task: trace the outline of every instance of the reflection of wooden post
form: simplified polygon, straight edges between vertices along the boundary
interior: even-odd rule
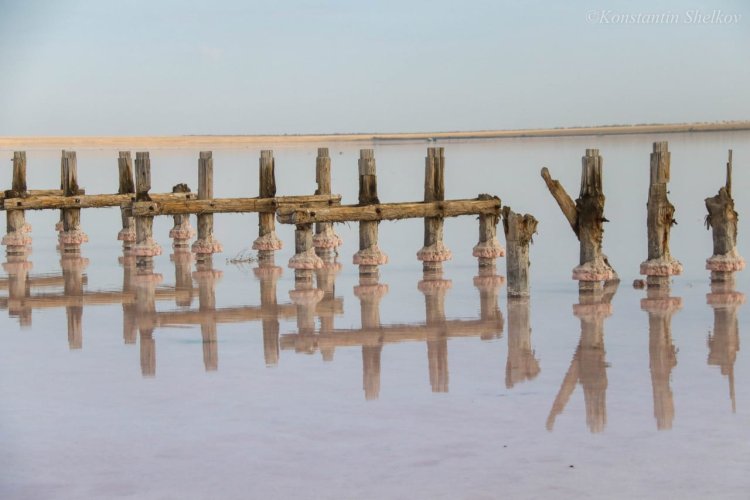
[[[135,311],[140,339],[140,356],[141,372],[143,377],[155,377],[156,363],[155,341],[153,337],[153,332],[155,328],[155,288],[162,280],[162,275],[153,273],[152,267],[140,267],[142,260],[138,260],[137,274],[134,279],[135,291]],[[144,262],[151,264],[153,259],[149,257]]]
[[[423,279],[418,284],[418,289],[425,295],[426,326],[444,326],[446,321],[445,314],[445,295],[452,286],[452,281],[443,279],[442,263],[439,263],[423,274]],[[427,338],[427,349],[430,384],[433,392],[448,392],[449,386],[448,351],[446,331],[443,327],[435,338]]]
[[[657,430],[671,429],[674,416],[674,405],[673,396],[670,385],[671,371],[677,365],[676,350],[672,342],[671,329],[671,321],[673,314],[682,307],[682,299],[669,296],[669,286],[652,289],[647,291],[647,298],[641,299],[641,309],[648,312],[649,318],[649,354],[654,406],[654,413],[657,423]]]
[[[129,303],[124,300],[122,304],[123,318],[123,340],[125,344],[135,344],[137,339],[136,307],[134,303]],[[118,259],[123,268],[123,279],[122,290],[124,294],[135,290],[134,282],[136,271],[136,260],[134,256],[130,255],[125,251],[123,256]]]
[[[536,232],[537,220],[530,214],[518,215],[507,206],[502,209],[504,230],[507,250],[506,265],[506,272],[508,283],[508,297],[529,296],[529,282],[528,278],[529,264],[529,246],[532,241],[532,237]]]
[[[198,215],[198,238],[193,244],[191,248],[193,253],[197,254],[199,260],[204,258],[210,260],[210,256],[214,253],[218,253],[223,251],[222,245],[214,238],[213,231],[213,213],[202,213]],[[199,176],[198,199],[203,200],[213,199],[213,160],[211,151],[201,151],[199,159]]]
[[[366,275],[360,274],[359,285],[354,287],[354,294],[360,301],[361,324],[363,329],[375,329],[381,326],[379,306],[380,300],[388,291],[388,285],[378,283],[378,275],[376,273]],[[379,340],[371,345],[363,345],[362,349],[363,369],[363,386],[366,400],[374,400],[379,397],[380,387],[380,366],[383,341]]]
[[[424,221],[424,246],[417,254],[417,258],[423,262],[423,270],[428,271],[442,265],[442,262],[452,259],[452,252],[443,244],[443,235],[444,221],[442,217],[426,217]],[[440,147],[430,147],[425,162],[424,202],[445,201],[445,182],[444,169],[445,165],[444,148]]]
[[[75,253],[63,253],[61,259],[61,265],[63,273],[64,287],[64,293],[66,297],[83,297],[83,272],[88,264],[88,260]],[[82,349],[82,320],[83,306],[82,305],[66,306],[67,326],[69,349]]]
[[[80,220],[81,212],[80,208],[63,209],[63,231],[59,236],[60,245],[63,252],[78,252],[81,244],[88,241],[88,237],[81,229],[81,225]],[[68,197],[77,195],[79,190],[77,176],[77,164],[76,153],[72,151],[63,151],[62,156],[62,178],[63,182],[62,187],[63,195]]]
[[[8,210],[6,213],[6,234],[2,240],[2,245],[7,246],[7,253],[12,254],[25,253],[25,247],[31,244],[31,238],[29,234],[31,230],[31,226],[26,223],[24,210]],[[26,153],[22,151],[15,151],[13,158],[12,183],[11,191],[6,193],[6,197],[20,198],[24,198],[28,196],[26,180]]]
[[[651,156],[650,175],[650,183],[647,207],[648,253],[648,259],[640,264],[640,273],[646,275],[648,286],[657,287],[669,286],[670,276],[682,274],[682,264],[671,256],[669,242],[671,228],[676,222],[674,218],[675,208],[669,201],[667,195],[667,184],[670,179],[670,155],[667,142],[654,142]]]
[[[486,259],[485,263],[479,266],[479,274],[473,278],[473,286],[479,290],[480,300],[480,318],[484,321],[496,321],[500,328],[496,333],[483,333],[480,339],[485,340],[502,337],[503,316],[498,303],[499,290],[505,284],[505,278],[496,272],[496,264],[494,259]]]
[[[274,265],[273,253],[271,251],[271,256],[263,260],[259,261],[259,267],[254,269],[254,273],[260,282],[260,297],[262,313],[262,323],[264,354],[265,364],[268,366],[274,366],[278,364],[279,356],[279,323],[277,309],[277,295],[276,290],[277,282],[283,271],[281,267]]]
[[[217,326],[216,321],[211,315],[216,309],[216,299],[215,295],[216,283],[220,280],[223,273],[221,271],[213,269],[213,261],[211,255],[207,254],[197,265],[194,275],[198,285],[199,303],[199,311],[202,313],[201,318],[201,328],[203,355],[204,367],[206,371],[217,371],[218,365]]]
[[[732,411],[736,412],[736,406],[734,384],[734,366],[739,348],[739,331],[737,313],[739,308],[745,301],[745,295],[734,290],[731,282],[720,282],[714,281],[711,286],[711,293],[707,294],[707,303],[714,309],[714,323],[713,332],[709,335],[708,342],[709,351],[708,360],[709,365],[720,367],[722,375],[729,376],[729,390],[732,407]]]
[[[174,263],[175,273],[175,302],[177,306],[183,307],[191,305],[194,293],[192,271],[193,255],[188,248],[180,246],[174,246],[174,253],[170,255],[170,260]]]
[[[604,345],[604,320],[612,314],[611,301],[618,287],[618,281],[609,281],[603,290],[596,291],[586,290],[579,293],[579,303],[573,306],[574,315],[580,319],[581,327],[581,336],[569,369],[564,378],[547,420],[546,428],[552,431],[556,417],[563,412],[568,401],[578,382],[583,386],[587,425],[591,433],[603,432],[606,424],[606,391],[608,383],[606,372],[607,364],[605,358],[606,353]]]
[[[169,237],[173,239],[173,243],[172,246],[175,251],[175,254],[179,253],[183,249],[187,249],[189,246],[188,241],[196,234],[193,228],[190,224],[189,214],[180,214],[172,216],[174,224],[172,229],[170,230]],[[191,191],[188,185],[183,183],[175,185],[172,189],[172,193],[190,193]]]
[[[331,260],[336,254],[336,250],[342,243],[342,239],[334,232],[332,223],[317,223],[315,227],[315,234],[313,241],[317,255],[327,261]],[[324,195],[332,193],[331,180],[331,161],[328,148],[318,148],[318,155],[316,161],[316,176],[317,188],[315,192],[316,195]]]
[[[323,299],[324,291],[313,288],[312,281],[313,271],[308,269],[297,269],[295,272],[295,289],[289,292],[290,299],[296,306],[296,319],[299,336],[302,341],[298,345],[297,351],[310,353],[314,352],[315,314],[315,306]]]
[[[133,250],[133,254],[138,257],[137,265],[151,270],[153,263],[153,256],[161,255],[161,248],[153,239],[153,216],[135,216],[136,234],[136,244]],[[152,201],[149,193],[151,186],[151,181],[150,158],[148,152],[137,152],[135,165],[136,185],[136,201]]]
[[[528,297],[508,297],[507,302],[508,326],[508,350],[506,368],[505,384],[508,389],[519,383],[536,378],[541,370],[531,343],[530,312],[530,302]]]
[[[580,256],[579,265],[573,269],[573,279],[579,281],[580,291],[593,291],[602,287],[592,284],[618,278],[602,251],[604,212],[605,197],[602,186],[602,171],[603,161],[598,149],[587,149],[582,161],[581,181],[579,198],[574,203],[559,181],[552,179],[547,168],[542,168],[542,176],[550,192],[558,204],[580,242]]]
[[[731,191],[732,183],[732,150],[729,150],[729,158],[727,165],[725,186],[720,189],[716,196],[704,200],[708,211],[706,222],[707,227],[713,229],[713,256],[706,261],[706,268],[711,271],[711,281],[734,281],[734,272],[744,269],[745,261],[739,254],[736,247],[738,214],[734,209],[734,202]]]
[[[359,226],[359,251],[353,256],[353,263],[360,266],[360,274],[368,274],[372,272],[377,272],[377,266],[387,263],[389,258],[378,247],[378,229],[379,221],[360,221]],[[361,149],[360,153],[359,166],[359,205],[365,205],[378,204],[377,181],[376,166],[373,149]]]
[[[335,300],[335,282],[336,276],[342,267],[340,263],[336,262],[326,262],[322,268],[316,270],[316,287],[324,292],[322,303],[327,302],[333,303]],[[319,314],[320,327],[319,334],[328,334],[334,330],[334,319],[335,313],[333,307],[329,312]],[[333,361],[335,347],[332,345],[329,347],[320,347],[322,357],[324,361]]]
[[[24,300],[28,294],[29,290],[27,284],[29,271],[33,268],[32,262],[28,261],[28,253],[8,253],[6,262],[2,265],[3,269],[8,275],[8,312],[11,317],[18,316],[21,328],[31,326],[32,322],[32,309],[28,306],[24,304]]]
[[[259,237],[254,241],[252,249],[258,250],[259,259],[265,258],[270,254],[282,248],[282,242],[277,236],[275,230],[275,222],[274,218],[275,214],[271,213],[259,213]],[[259,197],[264,198],[272,198],[276,196],[275,170],[275,163],[272,150],[261,150],[259,173]]]
[[[119,184],[118,189],[118,194],[135,194],[135,185],[133,175],[133,165],[130,151],[120,151],[118,157]],[[136,240],[135,222],[132,213],[132,204],[129,202],[121,205],[121,210],[122,228],[118,234],[118,240],[123,242],[123,249],[127,250],[131,249]]]

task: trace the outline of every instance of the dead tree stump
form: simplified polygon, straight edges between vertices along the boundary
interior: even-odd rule
[[[513,212],[509,206],[502,209],[504,231],[506,239],[507,256],[506,261],[506,271],[508,287],[508,296],[515,297],[529,296],[529,245],[533,242],[532,238],[536,231],[538,222],[531,214],[520,215]]]

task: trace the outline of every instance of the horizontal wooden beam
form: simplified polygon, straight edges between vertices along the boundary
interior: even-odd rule
[[[393,220],[412,218],[439,217],[452,217],[464,215],[499,215],[501,207],[501,200],[497,197],[489,199],[479,199],[453,200],[433,202],[416,202],[377,204],[364,206],[350,205],[317,209],[313,208],[307,209],[296,207],[280,207],[277,213],[277,219],[280,223],[291,224],[302,224],[332,222]]]
[[[48,189],[46,190],[29,190],[26,192],[28,196],[62,196],[64,192],[60,189]],[[0,209],[5,199],[13,198],[18,195],[11,190],[6,191],[0,192]],[[79,189],[78,192],[79,195],[85,195],[85,189]]]
[[[76,196],[48,195],[30,196],[26,198],[10,198],[4,200],[3,205],[4,210],[36,210],[51,209],[84,208],[118,207],[135,201],[135,194],[103,194],[99,195],[86,195]],[[195,198],[196,193],[166,193],[164,194],[154,194],[150,195],[154,202],[178,201]]]
[[[202,200],[170,200],[147,202],[138,202],[133,205],[133,216],[142,216],[199,214],[222,213],[243,213],[254,212],[273,213],[280,207],[292,205],[299,207],[324,207],[340,204],[341,195],[308,195],[306,196],[281,196],[273,198],[218,198]]]

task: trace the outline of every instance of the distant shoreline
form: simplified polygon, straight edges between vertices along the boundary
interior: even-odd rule
[[[713,123],[650,124],[534,129],[471,131],[461,132],[370,133],[277,135],[193,135],[171,136],[78,136],[0,137],[0,148],[65,148],[82,147],[87,148],[126,147],[162,147],[166,148],[200,146],[234,146],[268,144],[358,142],[379,142],[461,140],[504,138],[550,137],[614,135],[672,133],[738,131],[750,130],[750,120]]]

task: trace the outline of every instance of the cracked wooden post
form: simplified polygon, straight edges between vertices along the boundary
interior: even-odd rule
[[[212,315],[216,310],[216,285],[223,275],[222,271],[213,269],[213,259],[211,254],[207,254],[196,266],[196,272],[192,274],[198,284],[199,304],[199,311],[201,315],[201,329],[203,358],[205,371],[217,371],[218,365],[217,324],[215,319]]]
[[[678,297],[670,297],[670,290],[667,282],[666,286],[660,286],[647,290],[647,297],[641,300],[641,309],[647,312],[649,316],[649,362],[652,384],[654,411],[654,416],[657,422],[657,430],[671,429],[674,416],[674,406],[673,395],[670,385],[672,369],[677,365],[676,350],[672,342],[671,327],[672,317],[682,306],[682,299]]]
[[[732,197],[732,152],[730,148],[726,170],[726,183],[714,197],[706,198],[705,202],[708,213],[706,220],[706,228],[713,229],[713,254],[706,262],[706,269],[711,271],[711,281],[734,281],[734,272],[743,270],[745,266],[745,260],[739,254],[736,247],[738,215],[734,208],[734,201]]]
[[[529,295],[529,246],[536,231],[538,222],[531,214],[520,215],[513,212],[510,207],[506,206],[502,210],[504,231],[506,240],[507,255],[506,260],[506,271],[508,287],[507,294],[511,297],[521,297]]]
[[[617,274],[609,263],[606,255],[602,253],[603,231],[603,223],[608,221],[604,216],[605,198],[602,185],[602,173],[603,161],[598,149],[587,149],[582,159],[581,179],[579,196],[574,202],[559,182],[551,178],[549,171],[546,167],[542,169],[541,174],[550,192],[558,204],[580,243],[579,265],[573,269],[572,278],[579,281],[579,290],[584,291],[602,290],[602,282],[619,279]]]
[[[316,223],[315,228],[315,234],[313,242],[317,255],[327,261],[333,260],[337,254],[337,248],[342,245],[342,240],[335,232],[333,228],[333,223]],[[318,154],[316,160],[316,176],[317,188],[315,192],[316,195],[329,195],[332,193],[331,172],[331,161],[328,148],[318,148]]]
[[[431,267],[427,270],[423,270],[423,278],[418,284],[419,291],[423,293],[425,298],[425,313],[427,326],[444,326],[446,321],[445,310],[445,295],[452,286],[452,281],[443,278],[443,272],[442,263],[438,261],[436,265]],[[444,329],[434,337],[428,337],[426,341],[427,347],[429,378],[432,391],[436,393],[449,392],[448,346],[446,333]]]
[[[737,315],[738,310],[745,301],[745,294],[734,290],[734,283],[726,281],[712,281],[711,286],[711,292],[706,296],[707,304],[711,306],[714,312],[714,324],[713,329],[708,338],[709,355],[707,360],[709,365],[720,367],[721,373],[729,378],[729,394],[733,413],[736,412],[734,366],[739,348],[739,327]]]
[[[136,244],[133,248],[133,253],[137,258],[136,265],[148,272],[153,271],[153,257],[161,255],[162,251],[161,247],[157,244],[153,238],[153,216],[135,216],[136,234]],[[152,201],[149,193],[151,186],[151,170],[149,152],[137,152],[135,164],[136,198],[136,202],[145,201]]]
[[[417,259],[423,262],[423,269],[427,271],[441,267],[443,262],[452,259],[452,252],[443,244],[443,237],[444,221],[442,217],[426,217],[424,221],[424,246],[417,253]],[[430,147],[425,162],[424,202],[445,201],[445,182],[444,169],[445,165],[444,148],[440,147]]]
[[[670,276],[681,274],[683,269],[681,263],[671,256],[669,244],[671,226],[677,223],[674,217],[675,208],[669,201],[667,195],[667,184],[670,179],[670,154],[668,150],[668,142],[653,142],[653,151],[650,158],[650,182],[647,206],[648,252],[648,259],[640,264],[640,274],[647,275],[647,285],[652,287],[669,286]]]
[[[169,237],[173,240],[172,248],[175,250],[175,254],[187,252],[183,251],[189,247],[189,241],[196,233],[190,223],[190,218],[189,214],[179,214],[173,216],[173,226],[169,233]],[[192,191],[186,183],[180,183],[172,187],[172,193],[189,193]]]
[[[378,248],[378,231],[379,221],[360,221],[359,226],[359,251],[353,256],[353,263],[359,266],[359,274],[378,274],[378,266],[388,263],[388,256]],[[373,149],[361,149],[358,163],[359,177],[359,205],[380,204],[377,191],[377,181],[376,166]]]
[[[481,340],[489,340],[493,338],[501,338],[502,336],[504,319],[498,303],[499,290],[505,283],[505,277],[497,274],[495,259],[487,259],[487,264],[479,266],[479,274],[473,278],[473,286],[478,289],[480,298],[480,318],[485,321],[498,321],[499,330],[493,333],[489,332],[481,334]]]
[[[275,212],[266,213],[259,213],[259,236],[254,242],[252,248],[258,251],[258,256],[259,260],[271,257],[275,251],[282,249],[282,242],[277,236],[275,230]],[[259,198],[272,198],[276,196],[275,170],[275,163],[272,150],[261,150],[259,169]]]
[[[274,265],[273,252],[270,257],[259,261],[259,266],[253,270],[255,276],[260,282],[260,300],[262,312],[262,326],[263,336],[264,358],[266,366],[277,366],[279,359],[279,336],[280,326],[278,317],[277,302],[277,282],[283,271],[282,267]]]
[[[118,155],[118,165],[119,179],[118,194],[135,194],[135,185],[133,175],[133,165],[130,151],[120,151]],[[122,223],[122,228],[118,234],[117,239],[123,242],[123,250],[131,250],[136,241],[135,221],[132,215],[132,204],[129,202],[122,204],[120,208]]]
[[[389,289],[388,285],[379,283],[377,274],[359,274],[359,285],[354,287],[353,293],[360,301],[360,313],[362,329],[376,329],[381,327],[380,311],[379,306],[382,297],[387,294]],[[372,344],[366,344],[362,346],[363,373],[363,390],[365,394],[365,399],[369,401],[378,399],[380,390],[381,368],[381,355],[383,346],[382,339]]]
[[[80,222],[81,212],[80,208],[63,209],[63,232],[59,234],[59,242],[63,252],[76,252],[80,250],[80,245],[88,241],[87,235],[82,231]],[[63,151],[62,156],[62,171],[63,185],[62,187],[63,195],[67,197],[78,195],[77,162],[75,151]]]
[[[196,255],[199,260],[209,258],[212,254],[222,252],[223,250],[221,243],[213,237],[213,213],[202,213],[197,215],[198,221],[198,238],[193,244],[191,249]],[[198,171],[199,175],[198,195],[198,199],[205,200],[213,198],[213,160],[211,151],[200,151]]]
[[[497,239],[497,225],[499,221],[499,217],[494,214],[481,214],[479,217],[479,239],[478,244],[474,246],[472,254],[478,258],[478,264],[481,272],[481,268],[486,267],[494,267],[496,259],[505,255],[505,250]],[[497,197],[487,194],[479,194],[479,199],[499,199]]]
[[[24,210],[6,210],[6,234],[2,240],[2,245],[6,246],[6,252],[9,254],[17,254],[26,253],[27,247],[33,241],[29,235],[31,231],[31,226],[26,223]],[[26,154],[23,150],[14,152],[12,174],[11,190],[6,193],[6,197],[21,198],[26,198],[28,194],[26,179]]]
[[[71,253],[61,252],[61,265],[64,283],[64,293],[66,297],[83,297],[83,272],[89,263],[88,259],[81,257],[79,253]],[[74,350],[82,348],[83,336],[82,322],[83,308],[83,304],[66,306],[67,331],[68,337],[69,349]]]

